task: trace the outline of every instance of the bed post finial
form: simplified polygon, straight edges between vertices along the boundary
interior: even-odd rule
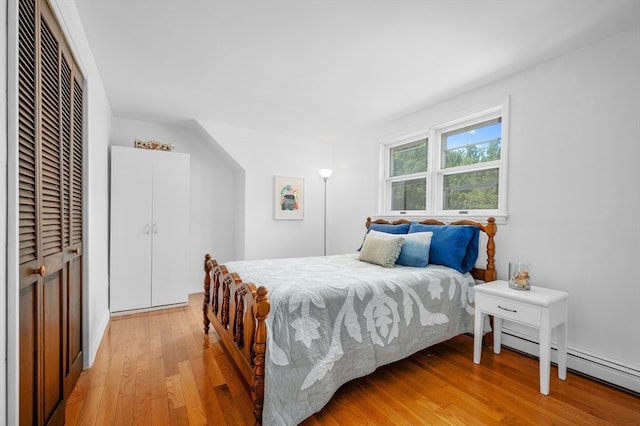
[[[497,226],[496,221],[494,217],[489,217],[485,226],[485,231],[488,237],[487,246],[487,268],[485,276],[485,282],[495,281],[497,278],[497,272],[495,268],[495,246],[494,237],[497,232]]]
[[[257,424],[262,424],[262,416],[264,397],[265,356],[267,333],[265,320],[270,310],[270,303],[267,295],[268,291],[265,287],[261,286],[256,290],[257,296],[253,309],[253,313],[256,320],[256,324],[253,349],[255,354],[254,359],[253,375],[254,383],[251,388],[252,398],[254,405],[254,415]]]
[[[368,229],[371,224],[372,220],[372,218],[371,217],[367,217],[365,225],[366,228]]]

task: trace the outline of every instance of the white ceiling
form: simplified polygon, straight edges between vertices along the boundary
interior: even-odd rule
[[[234,0],[67,0],[76,4],[114,113],[138,118],[179,121],[196,118],[318,141],[337,142],[374,124],[394,119],[588,44],[640,25],[640,0]]]

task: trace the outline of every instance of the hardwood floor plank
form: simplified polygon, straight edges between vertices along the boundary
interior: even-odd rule
[[[206,417],[196,382],[189,361],[181,361],[178,365],[185,403],[189,420],[189,425],[195,426],[206,425],[207,423]]]
[[[170,410],[170,425],[189,425],[189,420],[187,412],[186,406],[180,406],[182,407],[175,408]]]
[[[88,391],[77,416],[74,423],[70,420],[69,424],[74,424],[79,426],[90,425],[94,425],[98,416],[98,407],[103,394],[103,387],[93,387]]]
[[[171,410],[186,406],[184,396],[182,389],[182,385],[179,374],[167,377],[166,382],[167,394],[169,405],[170,412]]]
[[[223,410],[223,415],[227,424],[230,425],[253,424],[254,421],[252,413],[252,407],[249,401],[249,398],[238,398],[233,395],[232,394],[227,384],[213,388],[215,396]]]
[[[173,337],[171,333],[168,316],[166,314],[160,316],[160,329],[162,344],[162,357],[164,364],[164,368],[166,376],[172,376],[178,374],[178,367],[174,344]]]
[[[118,402],[114,416],[114,420],[113,424],[120,426],[120,425],[125,426],[133,424],[133,415],[135,407],[135,395],[119,395]]]
[[[147,348],[147,351],[140,354],[137,361],[135,395],[134,416],[134,424],[145,425],[151,424],[151,384],[150,363],[151,363],[149,350]]]
[[[157,397],[151,400],[151,426],[171,426],[170,417],[168,398],[167,398],[166,394]]]
[[[342,386],[322,410],[302,422],[302,426],[355,424],[370,425],[575,425],[640,425],[640,397],[569,372],[566,382],[557,379],[557,368],[552,366],[549,397],[539,394],[538,360],[506,349],[496,356],[489,347],[483,349],[481,366],[472,362],[473,338],[463,335],[419,352],[404,360],[381,367],[369,376],[354,380]],[[202,330],[202,294],[190,295],[188,307],[111,318],[93,367],[82,373],[68,401],[66,425],[153,425],[164,426],[209,425],[224,426],[253,424],[252,405],[247,391],[219,343],[217,334],[212,329],[206,336]]]
[[[116,353],[109,361],[108,366],[109,366],[107,379],[105,383],[103,395],[98,408],[101,415],[96,421],[96,425],[112,425],[118,403],[120,385],[122,376],[122,372],[124,361],[124,353]]]

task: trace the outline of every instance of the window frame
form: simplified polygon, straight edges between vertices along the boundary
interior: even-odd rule
[[[507,97],[502,104],[409,134],[394,139],[381,142],[380,147],[380,158],[379,215],[384,216],[392,216],[413,217],[427,216],[445,220],[457,220],[461,219],[484,220],[490,216],[494,217],[500,222],[505,222],[508,215],[507,208],[508,147],[509,123],[509,101]],[[443,134],[501,117],[501,128],[500,159],[468,165],[444,168],[443,163],[444,152],[442,138]],[[445,176],[498,168],[498,205],[495,209],[444,210],[444,182]],[[391,149],[406,144],[415,142],[421,139],[427,139],[427,171],[423,173],[416,173],[408,175],[390,177],[390,171]],[[415,179],[423,176],[426,180],[426,210],[391,210],[392,200],[392,182]]]

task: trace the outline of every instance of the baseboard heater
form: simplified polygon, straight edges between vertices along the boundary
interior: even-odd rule
[[[640,397],[640,370],[636,367],[624,364],[618,361],[608,359],[598,355],[575,349],[569,346],[567,351],[568,355],[568,369],[576,373],[584,375]],[[522,334],[513,330],[503,328],[502,337],[502,345],[538,358],[539,354],[539,344],[536,338]],[[552,343],[551,361],[557,364],[557,346]]]

